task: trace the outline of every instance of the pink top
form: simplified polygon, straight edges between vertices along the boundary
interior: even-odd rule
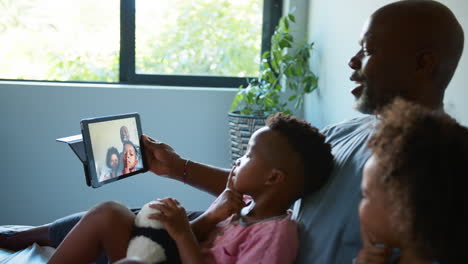
[[[215,229],[209,234],[207,240],[200,244],[202,253],[207,261],[207,263],[220,263],[224,264],[237,263],[242,263],[251,264],[255,263],[276,264],[274,263],[282,264],[293,263],[296,257],[298,249],[298,230],[297,223],[291,219],[291,215],[290,214],[262,220],[254,223],[246,223],[241,219],[234,218],[234,215],[219,223]]]

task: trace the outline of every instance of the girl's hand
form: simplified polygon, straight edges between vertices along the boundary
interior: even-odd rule
[[[241,209],[245,206],[243,199],[243,195],[235,190],[233,185],[232,176],[235,167],[233,167],[228,177],[227,183],[225,189],[210,206],[205,213],[206,217],[207,217],[215,223],[217,223],[227,218],[233,214],[239,213]]]
[[[392,253],[392,249],[382,244],[376,244],[371,234],[367,231],[363,225],[361,225],[361,236],[363,243],[363,247],[360,251],[358,255],[355,259],[353,263],[356,264],[383,264],[388,263],[389,258],[390,258]]]
[[[187,215],[185,210],[176,199],[170,198],[166,198],[164,199],[158,200],[154,203],[150,204],[149,206],[154,209],[160,210],[160,213],[157,213],[149,215],[148,218],[158,220],[162,223],[168,232],[171,237],[176,241],[188,235],[192,236],[192,231],[188,220]]]

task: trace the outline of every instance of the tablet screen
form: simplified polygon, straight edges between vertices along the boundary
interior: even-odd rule
[[[105,183],[109,182],[145,171],[140,143],[141,130],[137,113],[117,116],[107,117],[82,120],[83,128],[83,137],[89,162],[88,162],[92,184],[94,182],[93,187],[97,187]]]

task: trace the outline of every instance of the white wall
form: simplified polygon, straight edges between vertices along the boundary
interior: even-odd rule
[[[375,10],[384,5],[395,1],[383,0],[311,0],[309,4],[308,39],[316,43],[312,59],[312,69],[319,77],[319,93],[315,93],[307,98],[305,110],[305,119],[320,127],[360,115],[351,108],[355,99],[349,92],[354,84],[348,79],[353,71],[347,66],[348,60],[359,50],[358,39],[364,22]],[[468,78],[466,74],[468,67],[468,0],[440,0],[453,11],[465,30],[465,46],[463,55],[456,73],[446,93],[445,102],[445,110],[465,125],[468,125],[468,104],[465,103],[468,97]]]
[[[55,138],[79,134],[79,123],[82,118],[131,112],[140,112],[143,132],[170,144],[182,155],[192,159],[224,167],[229,166],[229,150],[227,120],[227,113],[235,91],[231,89],[192,89],[136,86],[63,84],[28,84],[0,82],[0,110],[2,122],[0,133],[1,144],[0,157],[0,225],[9,224],[19,224],[34,225],[45,223],[65,215],[86,209],[99,202],[110,200],[118,200],[132,207],[137,207],[155,198],[170,196],[179,199],[188,210],[204,210],[214,198],[210,196],[181,183],[155,176],[151,173],[141,174],[95,189],[86,186],[82,164],[66,144],[56,142]]]

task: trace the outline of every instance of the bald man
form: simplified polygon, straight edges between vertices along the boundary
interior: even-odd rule
[[[349,61],[349,65],[354,71],[350,79],[357,85],[351,91],[355,98],[355,108],[362,113],[370,115],[327,128],[323,131],[332,145],[335,158],[335,167],[332,181],[320,194],[303,199],[299,219],[304,226],[301,236],[301,248],[298,263],[349,263],[362,246],[357,208],[361,197],[360,188],[363,166],[370,155],[366,146],[367,140],[373,132],[373,128],[379,111],[397,96],[430,108],[443,110],[443,99],[445,90],[453,75],[462,53],[464,41],[463,30],[451,11],[443,5],[434,1],[415,0],[394,2],[379,9],[365,22],[359,41],[361,48]]]
[[[398,96],[433,109],[443,110],[443,99],[445,90],[454,73],[462,53],[464,38],[463,30],[451,11],[441,3],[425,0],[407,0],[393,3],[378,9],[365,23],[360,39],[361,49],[349,60],[349,65],[354,71],[350,79],[357,85],[351,92],[356,99],[355,108],[362,113],[369,115],[328,127],[323,131],[327,136],[328,142],[332,144],[335,157],[335,165],[331,181],[318,194],[304,198],[294,209],[302,229],[300,235],[300,249],[297,263],[309,263],[332,264],[350,263],[362,246],[357,209],[360,198],[360,185],[363,166],[370,155],[366,146],[367,140],[372,133],[379,110]],[[159,175],[186,182],[195,187],[216,195],[223,191],[229,171],[194,162],[189,162],[184,176],[184,165],[187,160],[181,157],[168,145],[154,142],[144,138],[145,145],[150,162],[150,170]],[[42,237],[45,241],[49,230],[51,235],[48,243],[57,244],[62,236],[57,236],[58,231],[68,230],[64,226],[71,226],[78,217],[72,219],[63,220],[53,223],[52,228],[48,225],[24,233],[24,237]],[[29,241],[22,239],[23,244]]]

